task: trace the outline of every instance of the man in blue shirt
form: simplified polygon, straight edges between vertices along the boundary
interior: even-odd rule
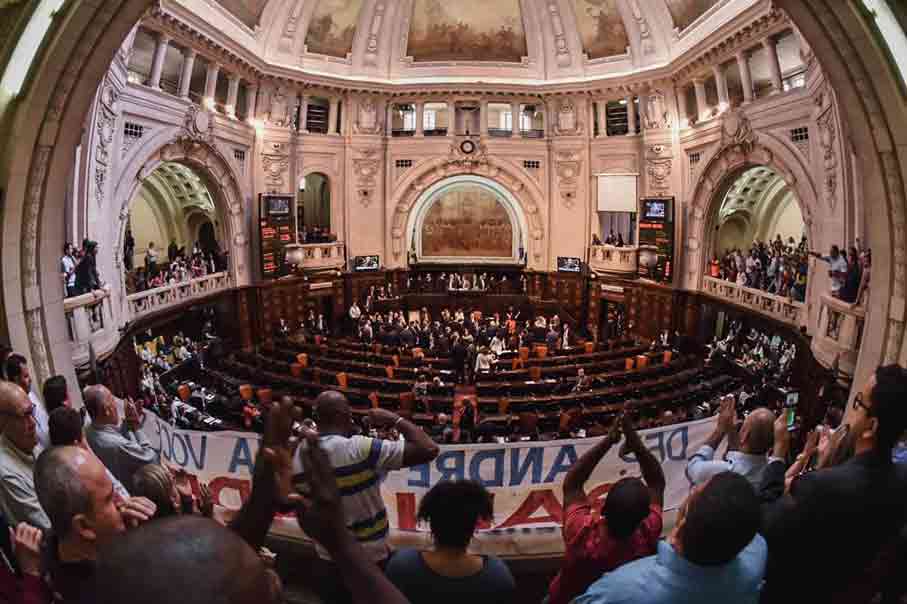
[[[768,550],[766,542],[757,532],[760,521],[760,504],[753,486],[741,475],[727,471],[714,476],[691,493],[680,512],[674,529],[667,540],[659,543],[656,555],[637,560],[604,575],[581,596],[574,600],[574,604],[610,604],[621,603],[646,604],[710,604],[714,603],[757,604],[765,572]]]

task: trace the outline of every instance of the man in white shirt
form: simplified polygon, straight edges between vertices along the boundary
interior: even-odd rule
[[[75,287],[76,283],[76,269],[77,263],[73,255],[73,247],[71,243],[66,243],[64,247],[64,253],[61,259],[61,271],[63,279],[64,293],[66,297],[70,297],[76,295]]]
[[[32,389],[32,382],[28,365],[25,357],[14,352],[7,359],[5,370],[8,380],[15,383],[27,394],[30,401],[34,406],[34,416],[39,446],[44,449],[50,446],[49,429],[49,416],[45,406],[38,395]]]
[[[830,292],[833,296],[838,297],[841,290],[844,286],[848,269],[848,265],[845,257],[840,253],[839,248],[835,245],[831,245],[830,256],[823,256],[815,252],[809,252],[809,254],[829,264],[829,276],[831,280]]]

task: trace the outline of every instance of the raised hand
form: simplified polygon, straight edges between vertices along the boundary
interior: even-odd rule
[[[43,534],[41,530],[24,522],[20,522],[15,529],[10,526],[10,540],[20,571],[24,574],[35,576],[40,576],[41,570],[41,546]]]
[[[724,434],[728,434],[736,429],[736,422],[737,416],[736,411],[735,400],[733,396],[726,396],[721,399],[720,408],[718,419],[718,428]]]
[[[199,486],[200,492],[199,503],[198,503],[201,514],[206,517],[212,518],[214,513],[214,503],[212,494],[209,487],[206,483],[200,483]]]
[[[270,471],[273,475],[274,483],[274,496],[278,505],[284,506],[298,503],[299,496],[294,490],[292,480],[292,461],[297,442],[294,436],[294,425],[301,417],[301,412],[289,397],[282,397],[281,402],[272,404],[267,417],[263,442],[262,456]]]
[[[297,517],[300,525],[304,532],[330,550],[343,545],[350,537],[345,525],[340,496],[332,466],[324,451],[320,446],[317,434],[304,428],[303,434],[306,444],[301,453],[307,497],[300,499],[300,504],[297,508]]]
[[[125,523],[128,528],[136,528],[141,524],[153,518],[157,510],[155,503],[144,497],[131,497],[120,502],[119,510]]]

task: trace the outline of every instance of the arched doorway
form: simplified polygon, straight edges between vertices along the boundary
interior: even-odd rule
[[[806,296],[809,267],[807,253],[810,249],[807,228],[796,192],[779,172],[769,165],[757,165],[739,169],[727,176],[725,186],[719,189],[711,203],[707,232],[712,233],[708,245],[707,263],[704,270],[707,275],[803,302]]]
[[[297,198],[297,226],[299,233],[299,241],[309,241],[331,233],[331,185],[328,176],[319,172],[313,172],[306,175],[301,182],[301,186]]]
[[[162,285],[172,280],[181,281],[206,275],[225,266],[225,260],[220,257],[220,250],[224,249],[224,234],[215,232],[214,223],[221,223],[213,197],[205,177],[190,166],[179,162],[164,161],[140,182],[126,209],[127,214],[123,250],[124,283],[128,294]]]

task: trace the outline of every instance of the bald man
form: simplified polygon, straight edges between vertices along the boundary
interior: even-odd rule
[[[140,427],[138,415],[133,403],[127,402],[125,406],[125,418],[120,422],[119,410],[113,394],[103,385],[87,386],[83,392],[83,400],[93,423],[85,429],[85,436],[89,446],[116,478],[124,485],[132,485],[132,477],[138,469],[147,464],[156,461],[157,455],[145,433]]]
[[[702,485],[720,472],[729,471],[742,475],[755,487],[759,488],[768,461],[767,454],[771,451],[774,441],[774,428],[775,414],[770,410],[763,407],[755,409],[746,417],[738,433],[736,426],[736,402],[733,395],[727,395],[721,399],[720,409],[716,429],[701,448],[690,458],[686,470],[686,474],[692,486]],[[726,436],[728,440],[727,452],[722,460],[714,460],[715,452]]]
[[[53,530],[52,536],[47,541],[45,566],[49,574],[53,591],[60,594],[64,602],[94,602],[92,595],[94,585],[95,563],[98,548],[125,532],[128,527],[135,527],[153,517],[156,509],[152,502],[144,498],[122,498],[117,495],[105,467],[93,454],[75,446],[59,446],[48,449],[39,456],[35,469],[35,481],[38,497],[50,520]]]
[[[13,382],[0,382],[0,465],[0,508],[12,527],[21,522],[26,522],[43,530],[50,528],[50,522],[39,502],[36,492],[34,479],[35,453],[38,441],[35,417],[35,407],[24,390]]]

